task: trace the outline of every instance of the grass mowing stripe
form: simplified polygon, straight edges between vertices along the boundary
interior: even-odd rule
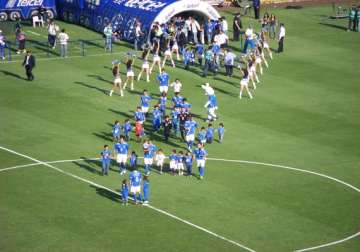
[[[10,149],[0,146],[0,149],[4,150],[11,153],[31,160],[37,163],[48,167],[61,173],[72,177],[99,188],[103,189],[120,196],[121,198],[121,194],[111,189],[81,177],[65,171],[50,164],[20,153]],[[193,227],[209,234],[230,243],[242,248],[248,251],[252,252],[256,252],[256,251],[245,246],[235,241],[229,239],[223,236],[217,234],[209,230],[176,216],[163,210],[162,210],[150,205],[143,205],[151,209],[168,216],[181,222],[189,225]]]

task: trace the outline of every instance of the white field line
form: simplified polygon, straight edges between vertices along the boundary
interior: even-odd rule
[[[293,167],[287,166],[268,163],[252,161],[242,160],[235,160],[215,158],[208,158],[208,160],[228,162],[242,163],[253,164],[274,167],[285,169],[306,173],[319,176],[336,182],[346,186],[360,193],[360,189],[348,183],[330,176],[323,174],[311,171]],[[99,158],[85,158],[81,159],[77,159],[61,160],[45,162],[39,163],[39,162],[26,165],[17,166],[0,169],[0,172],[8,170],[43,164],[47,164],[62,163],[79,161],[90,160],[99,160]],[[360,232],[351,235],[340,240],[339,240],[313,247],[296,250],[293,252],[301,252],[313,250],[334,245],[345,242],[358,236],[360,236]],[[154,210],[169,216],[173,218],[178,219],[178,217],[159,209],[155,209],[151,206],[147,206]],[[192,225],[186,221],[179,218],[179,221],[183,222],[187,224]],[[224,240],[228,238],[222,237],[220,238]],[[195,227],[201,230],[203,229],[200,227]],[[228,242],[234,243],[230,239]],[[202,230],[208,233],[208,230]],[[213,235],[211,230],[209,234]],[[0,146],[1,150],[4,148]],[[140,159],[143,157],[139,157]]]
[[[5,168],[0,169],[0,172],[12,170],[20,168],[24,168],[27,167],[41,165],[38,163],[30,163],[32,164],[27,164],[15,166],[11,167]]]
[[[114,53],[105,53],[95,54],[83,56],[79,55],[75,56],[69,56],[66,58],[57,57],[47,58],[39,58],[35,60],[38,61],[44,61],[61,60],[66,60],[74,58],[79,58],[94,57],[105,56],[118,55],[122,55],[123,53],[124,52],[120,53],[121,52],[117,53],[113,52]],[[4,61],[5,64],[18,63],[23,61],[23,59],[21,60],[16,60],[8,61]]]
[[[71,173],[63,170],[52,165],[34,158],[17,152],[13,150],[0,146],[0,149],[4,150],[8,152],[28,159],[33,161],[37,163],[48,167],[61,173],[69,176],[94,186],[108,191],[120,196],[121,198],[121,194],[111,189],[91,181]],[[245,246],[235,241],[229,239],[223,236],[217,234],[207,229],[192,223],[165,211],[150,205],[147,205],[147,207],[158,212],[168,216],[181,222],[191,226],[197,229],[207,233],[220,239],[230,243],[251,252],[256,252],[256,251]]]

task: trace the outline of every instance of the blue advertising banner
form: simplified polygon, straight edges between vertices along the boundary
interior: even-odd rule
[[[33,16],[38,14],[40,7],[45,14],[46,12],[47,18],[53,19],[56,15],[56,11],[55,0],[0,0],[0,21],[10,20],[14,21],[18,19],[29,19]]]

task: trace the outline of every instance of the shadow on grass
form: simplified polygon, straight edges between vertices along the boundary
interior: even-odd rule
[[[132,119],[133,118],[133,114],[127,113],[119,110],[115,110],[111,108],[109,108],[108,111],[112,112],[119,115],[123,116],[128,119]]]
[[[90,74],[86,76],[91,77],[92,77],[96,79],[97,80],[104,81],[102,82],[108,83],[112,85],[113,83],[114,82],[105,79],[99,75],[96,75]]]
[[[93,186],[95,185],[90,185],[91,188],[95,189],[97,194],[108,199],[112,200],[112,201],[120,203],[121,201],[121,196],[107,189],[99,187]]]
[[[85,163],[86,164],[75,161],[73,163],[81,168],[90,172],[94,174],[100,175],[102,174],[101,171],[100,171],[95,168],[90,166],[88,162],[87,163],[85,159]]]
[[[106,94],[110,91],[108,90],[107,90],[91,85],[87,84],[83,82],[75,81],[74,84],[80,85],[86,87],[90,89],[93,89],[98,91],[104,94]]]
[[[110,141],[112,142],[113,140],[112,135],[113,134],[104,132],[96,133],[95,132],[91,134],[93,134],[93,135],[102,139],[106,141]]]
[[[23,80],[27,80],[26,79],[15,73],[10,72],[5,70],[0,70],[0,73],[1,71],[4,75],[12,77]]]
[[[323,23],[321,22],[318,24],[326,26],[333,28],[339,29],[344,31],[348,30],[346,29],[348,28],[340,25],[335,24]]]

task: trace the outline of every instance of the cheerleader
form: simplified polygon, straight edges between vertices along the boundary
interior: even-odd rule
[[[128,58],[126,62],[127,73],[126,76],[126,80],[124,84],[123,89],[125,89],[127,85],[127,82],[130,81],[131,85],[130,89],[132,90],[134,89],[133,85],[134,87],[134,74],[135,76],[133,69],[133,64],[134,62],[132,58]]]
[[[261,34],[262,47],[264,51],[265,49],[269,55],[270,58],[273,59],[272,53],[270,49],[268,40],[267,36],[263,31]]]
[[[141,70],[137,78],[138,82],[140,80],[143,72],[145,71],[146,75],[146,81],[149,82],[150,82],[149,78],[150,74],[149,69],[149,65],[148,56],[150,51],[149,49],[145,49],[142,54],[143,63],[142,66]]]
[[[256,58],[254,54],[251,54],[248,63],[248,71],[251,82],[252,80],[253,88],[256,89],[256,87],[255,80],[258,85],[260,82],[256,72]]]
[[[240,82],[240,91],[239,96],[240,100],[242,97],[242,93],[244,89],[244,87],[247,92],[251,100],[252,98],[253,100],[253,97],[250,91],[249,90],[248,86],[249,80],[249,71],[246,69],[242,69],[241,71],[243,75],[243,76]]]
[[[120,96],[124,96],[123,92],[122,83],[120,76],[119,68],[120,62],[118,61],[113,61],[112,73],[114,77],[114,84],[112,89],[109,94],[109,96],[112,96],[112,94],[118,87]]]
[[[170,40],[167,40],[166,49],[164,53],[164,57],[162,65],[162,67],[163,69],[165,65],[168,58],[170,60],[173,67],[175,67],[175,64],[173,60],[172,55],[170,44]]]
[[[264,62],[267,68],[268,66],[268,65],[265,59],[265,63],[262,56],[262,49],[260,45],[258,44],[254,52],[255,58],[255,69],[256,71],[258,67],[261,75],[263,74],[263,70],[262,63]]]
[[[159,55],[159,52],[160,46],[158,41],[156,45],[154,45],[154,49],[153,60],[152,64],[150,68],[150,74],[151,74],[154,67],[156,64],[159,68],[159,72],[161,72],[161,59]]]
[[[157,167],[159,168],[160,174],[162,174],[164,161],[165,160],[165,156],[162,149],[160,149],[156,152],[155,157],[155,159]]]
[[[176,58],[179,62],[180,60],[180,58],[179,47],[175,36],[174,35],[173,42],[171,49],[171,53],[175,53],[176,54]]]
[[[261,57],[261,63],[262,61],[265,65],[267,69],[269,66],[264,54],[264,50],[262,46],[262,43],[260,43],[259,45],[258,43],[257,49],[259,53],[260,59]]]

